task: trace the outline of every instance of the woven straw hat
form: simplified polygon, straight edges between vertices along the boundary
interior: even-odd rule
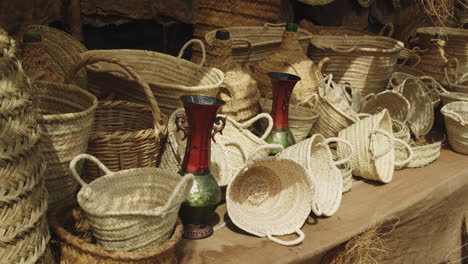
[[[393,176],[394,166],[402,166],[408,163],[412,157],[412,151],[408,145],[403,141],[392,136],[392,128],[390,116],[388,110],[384,109],[379,113],[361,120],[347,128],[339,132],[339,137],[349,141],[353,146],[355,153],[351,159],[351,165],[353,169],[353,175],[360,176],[366,179],[375,180],[387,183],[391,181]],[[408,159],[401,162],[395,162],[394,149],[394,141],[398,141],[406,147],[411,155]],[[349,156],[350,149],[340,142],[337,143],[337,154],[342,157]]]
[[[245,231],[260,237],[267,237],[274,242],[287,246],[297,245],[304,240],[305,235],[300,229],[309,215],[311,208],[310,202],[312,195],[310,191],[313,185],[306,169],[295,161],[282,157],[275,156],[247,162],[239,171],[228,185],[226,193],[226,201],[228,214],[234,224]],[[300,235],[296,240],[286,241],[273,237],[275,235],[286,235],[294,233]],[[276,149],[283,148],[279,145],[266,145],[258,148],[259,150],[271,147]]]
[[[335,166],[348,162],[353,154],[352,146],[345,140],[334,138],[325,139],[321,134],[316,134],[311,137],[284,150],[278,155],[294,160],[306,168],[314,185],[311,191],[313,195],[311,202],[313,212],[318,216],[331,216],[337,211],[341,202],[342,191],[343,185],[342,180],[342,176],[339,169]],[[328,144],[335,141],[348,145],[350,150],[346,158],[340,161],[334,161]]]
[[[468,154],[468,102],[461,101],[459,102],[453,102],[446,105],[442,107],[441,112],[444,116],[448,137],[449,143],[453,150],[463,154]]]
[[[160,244],[167,240],[171,235],[176,222],[180,206],[186,198],[193,184],[194,176],[189,174],[182,177],[175,172],[158,168],[139,168],[123,170],[118,172],[112,172],[96,158],[88,154],[79,154],[70,163],[70,168],[75,179],[83,186],[76,196],[81,208],[85,211],[97,243],[103,247],[130,251]],[[87,159],[94,162],[105,172],[104,176],[97,179],[88,184],[83,181],[76,171],[76,164],[83,159]]]
[[[376,94],[371,93],[365,97],[361,106],[361,112],[366,113],[374,114],[381,111],[384,108],[388,110],[392,120],[397,120],[404,123],[407,121],[410,110],[410,104],[406,98],[402,95],[396,92],[392,91],[386,91]]]

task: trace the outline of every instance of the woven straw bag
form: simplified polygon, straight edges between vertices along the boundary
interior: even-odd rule
[[[138,74],[133,68],[118,59],[99,56],[84,56],[81,61],[74,65],[71,71],[68,75],[67,81],[71,75],[79,69],[89,64],[100,62],[105,62],[112,63],[121,67],[144,92],[149,102],[150,107],[130,102],[122,101],[100,101],[95,114],[95,118],[92,131],[88,141],[88,146],[87,153],[96,157],[112,171],[141,167],[156,167],[159,161],[160,152],[167,133],[167,120],[165,116],[161,114],[156,100],[149,86]],[[95,164],[85,161],[83,177],[88,183],[103,174]]]
[[[263,26],[251,27],[233,27],[223,28],[229,32],[232,40],[232,54],[234,61],[241,63],[254,62],[258,62],[273,54],[280,48],[284,31],[285,24],[270,24],[268,23]],[[302,29],[298,29],[299,38],[299,42],[302,48],[302,52],[305,54],[309,45],[309,40],[312,35],[307,31]],[[205,34],[205,41],[211,46],[215,40],[216,30],[213,30]]]
[[[295,161],[282,157],[268,157],[256,160],[250,159],[238,172],[227,186],[226,197],[227,210],[230,218],[235,225],[248,233],[261,237],[267,237],[272,241],[281,245],[292,246],[301,243],[306,236],[300,229],[310,213],[312,195],[310,191],[313,185],[306,169]],[[296,233],[299,237],[291,241],[286,241],[273,236],[286,235]],[[264,152],[266,148],[282,149],[282,145],[267,145],[257,148]]]
[[[87,48],[72,36],[63,31],[42,25],[30,25],[25,28],[25,33],[32,33],[41,35],[41,43],[44,50],[49,56],[52,61],[52,65],[57,73],[59,73],[64,78],[75,63],[80,59],[79,55],[82,53],[87,51]],[[73,81],[80,87],[87,90],[87,75],[85,70],[81,70],[75,74]]]
[[[392,126],[393,136],[407,143],[409,143],[411,138],[410,130],[406,124],[397,120],[393,119],[392,120]]]
[[[447,88],[448,89],[453,92],[458,92],[467,93],[468,95],[468,66],[464,67],[459,67],[459,63],[457,58],[452,58],[454,64],[455,65],[451,66],[455,68],[452,75],[452,78],[450,78],[449,73],[450,69],[451,70],[449,65],[444,66],[444,78],[442,82]],[[460,78],[457,77],[460,75]]]
[[[426,166],[439,158],[441,149],[442,141],[435,142],[426,144],[419,144],[412,142],[409,144],[413,152],[413,157],[409,163],[405,165],[405,167],[412,168],[417,168]],[[402,161],[408,158],[409,154],[405,147],[399,144],[395,144],[395,161],[397,162]]]
[[[446,129],[447,129],[448,139],[449,143],[453,150],[460,153],[464,154],[468,154],[468,102],[460,101],[462,102],[453,102],[446,105],[442,107],[441,112],[444,116]]]
[[[177,220],[173,233],[171,229],[171,237],[163,243],[157,246],[151,246],[147,248],[130,252],[119,250],[113,250],[96,245],[92,240],[89,228],[89,224],[83,212],[76,203],[68,203],[59,207],[49,215],[49,221],[52,229],[57,236],[60,246],[61,264],[75,264],[79,263],[96,264],[125,264],[129,263],[136,264],[146,264],[151,263],[174,264],[178,262],[175,253],[175,246],[181,240],[183,231],[183,226],[180,220]]]
[[[291,131],[296,142],[297,143],[303,140],[310,134],[312,127],[319,117],[315,109],[311,109],[298,104],[289,104],[289,127]],[[264,98],[260,98],[260,106],[263,112],[267,113],[271,112],[272,103],[271,99]]]
[[[348,162],[353,154],[353,149],[348,141],[337,138],[333,138],[325,139],[321,134],[315,134],[310,138],[294,145],[280,152],[279,156],[291,159],[299,163],[306,169],[311,180],[314,184],[311,188],[310,193],[312,194],[311,201],[312,211],[318,216],[332,216],[338,209],[340,205],[343,189],[342,175],[337,166]],[[349,155],[341,161],[335,161],[328,145],[332,142],[341,142],[349,146]]]
[[[439,93],[439,97],[441,98],[443,106],[444,105],[449,104],[449,103],[457,101],[468,101],[468,93],[458,92],[450,92],[446,90],[442,87],[440,87],[442,91],[443,92]]]
[[[409,78],[403,81],[396,89],[396,91],[403,95],[410,103],[410,109],[407,121],[411,130],[411,131],[416,138],[426,135],[432,128],[434,123],[434,109],[431,98],[425,93],[420,82],[414,80]]]
[[[388,80],[392,73],[400,52],[404,46],[401,42],[388,37],[372,36],[346,36],[318,36],[312,37],[310,41],[311,45],[308,51],[308,55],[314,62],[318,62],[322,57],[328,57],[332,59],[327,67],[325,73],[334,75],[337,83],[342,84],[349,83],[360,92],[364,96],[370,93],[378,93],[384,90]]]
[[[93,50],[82,54],[82,56],[103,56],[116,58],[120,59],[123,63],[130,65],[150,86],[162,112],[168,116],[176,109],[182,107],[179,97],[183,95],[202,95],[214,97],[218,94],[218,89],[224,79],[224,73],[218,69],[203,67],[204,63],[204,58],[199,65],[181,58],[185,50],[190,44],[197,43],[202,45],[204,52],[204,45],[200,40],[194,39],[187,42],[180,50],[178,57],[174,57],[169,55],[156,52],[137,50]],[[146,95],[137,83],[118,67],[112,64],[102,64],[100,63],[87,66],[89,84],[92,91],[100,96],[108,92],[114,92],[117,100],[124,100],[146,105],[149,103]]]
[[[312,128],[312,133],[317,134],[321,134],[325,137],[334,137],[338,135],[338,132],[344,129],[359,120],[357,113],[351,108],[345,98],[337,91],[340,89],[332,80],[333,76],[329,75],[321,81],[320,80],[318,91],[319,89],[319,97],[316,110],[319,116],[318,120],[314,124]]]
[[[239,123],[227,116],[226,123],[222,134],[216,134],[214,139],[217,141],[211,143],[211,158],[210,169],[219,186],[226,186],[236,172],[246,161],[248,155],[258,147],[267,144],[264,139],[269,135],[273,126],[273,120],[269,114],[262,113],[243,123]],[[176,115],[185,113],[182,108],[175,111],[169,119],[168,128],[168,138],[161,159],[160,167],[176,171],[181,170],[180,166],[185,155],[186,141],[182,141],[183,133],[177,133],[177,128],[175,123]],[[248,130],[256,121],[262,119],[266,119],[268,124],[261,138],[255,135]],[[265,151],[258,151],[256,158],[269,156],[269,152]]]
[[[77,183],[73,179],[68,168],[68,164],[76,155],[86,152],[89,138],[94,120],[95,111],[98,104],[97,97],[73,84],[64,84],[52,82],[38,81],[33,81],[34,104],[38,114],[37,119],[40,127],[41,145],[47,165],[46,178],[46,186],[49,193],[49,208],[53,208],[59,203],[73,198],[77,187]]]
[[[396,138],[392,134],[392,128],[390,116],[387,110],[383,109],[380,113],[374,115],[363,119],[343,130],[339,132],[339,137],[349,141],[352,145],[355,151],[350,162],[353,169],[353,175],[359,176],[366,179],[380,181],[384,183],[389,183],[392,179],[395,166],[403,166],[411,160],[412,156],[412,151],[408,144],[401,140]],[[394,142],[398,142],[407,148],[410,155],[408,159],[400,162],[395,162],[394,149]],[[349,156],[350,149],[340,142],[337,143],[337,155],[341,157]]]
[[[387,109],[389,113],[392,120],[397,120],[404,123],[408,120],[408,115],[410,111],[410,104],[406,98],[402,95],[394,91],[384,91],[377,94],[372,93],[363,98],[363,102],[361,105],[361,112],[365,113],[374,114],[381,111],[383,109]]]
[[[79,154],[70,163],[70,168],[74,177],[83,186],[77,196],[80,207],[85,211],[95,239],[98,245],[107,248],[131,251],[151,246],[160,245],[170,237],[176,222],[180,206],[187,196],[192,186],[194,178],[192,174],[188,174],[182,177],[175,172],[158,168],[138,168],[112,172],[94,157],[88,154]],[[87,185],[76,172],[76,164],[84,158],[95,162],[106,175],[99,178]]]

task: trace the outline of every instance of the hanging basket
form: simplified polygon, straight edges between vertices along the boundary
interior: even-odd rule
[[[158,168],[138,168],[112,172],[94,157],[88,154],[80,154],[71,161],[70,168],[74,177],[82,187],[77,196],[80,207],[85,211],[95,239],[98,245],[106,248],[131,251],[147,247],[160,245],[170,237],[176,222],[180,206],[187,196],[192,186],[194,178],[192,174],[188,174],[182,177],[175,172]],[[88,184],[83,181],[76,170],[77,162],[86,158],[96,163],[106,174]]]
[[[83,228],[89,226],[88,221],[83,216],[84,212],[80,209],[76,203],[68,203],[58,208],[51,213],[49,217],[50,224],[60,243],[61,264],[75,264],[79,263],[96,264],[125,264],[129,263],[140,264],[156,263],[169,264],[174,264],[178,262],[175,253],[175,246],[181,240],[183,231],[183,226],[179,218],[177,221],[173,232],[172,229],[170,238],[163,243],[157,246],[152,246],[148,248],[131,252],[119,250],[112,250],[96,245],[89,237],[91,236],[89,228]],[[78,215],[82,217],[76,219]]]
[[[112,63],[121,67],[132,79],[146,95],[149,102],[150,107],[130,102],[122,101],[100,101],[95,114],[95,118],[92,131],[88,143],[88,153],[96,157],[112,171],[142,167],[155,167],[158,163],[163,142],[164,143],[167,131],[167,118],[162,114],[148,84],[143,80],[133,68],[118,59],[99,56],[86,56],[74,66],[68,77],[79,69],[87,65],[99,62],[105,62]],[[89,182],[101,176],[103,172],[96,166],[90,162],[85,162],[83,178]]]
[[[446,105],[442,107],[441,112],[444,116],[448,137],[449,143],[453,150],[460,153],[464,154],[468,154],[468,102],[465,102],[453,102]]]
[[[313,36],[310,41],[311,45],[309,48],[308,55],[314,62],[318,62],[324,57],[330,57],[331,61],[325,71],[326,74],[333,74],[337,83],[342,84],[349,83],[359,91],[364,96],[370,93],[378,93],[384,90],[388,80],[392,73],[400,52],[404,46],[401,42],[388,37],[372,36]]]
[[[204,53],[204,45],[200,40],[194,39],[187,42],[180,51],[178,57],[174,57],[169,55],[156,52],[137,50],[93,50],[82,54],[82,56],[101,56],[117,58],[122,62],[130,66],[149,84],[161,110],[167,117],[176,109],[182,107],[182,103],[179,98],[181,95],[201,95],[213,97],[217,96],[219,87],[224,79],[224,73],[218,69],[203,67],[204,60],[198,65],[186,60],[182,59],[182,55],[187,47],[195,42],[202,45]],[[145,94],[141,89],[139,84],[131,78],[116,65],[98,63],[87,67],[89,81],[91,90],[100,97],[105,97],[106,93],[111,92],[115,93],[116,99],[134,102],[148,106],[148,100]]]

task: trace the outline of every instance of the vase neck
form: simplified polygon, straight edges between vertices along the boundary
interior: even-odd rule
[[[273,99],[271,117],[272,115],[274,123],[273,130],[276,131],[286,131],[289,127],[288,122],[289,108],[289,104],[290,96],[293,90],[286,89],[283,87],[273,85]]]
[[[297,32],[292,32],[284,31],[283,33],[282,42],[280,46],[280,50],[284,52],[293,52],[299,54],[303,54],[302,48],[299,42],[299,33]]]
[[[224,40],[220,39],[213,39],[213,48],[210,54],[212,58],[208,65],[218,68],[224,72],[228,71],[236,66],[232,56],[232,39],[228,39]]]

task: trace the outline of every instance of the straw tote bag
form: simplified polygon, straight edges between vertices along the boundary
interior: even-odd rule
[[[255,151],[248,162],[241,167],[227,187],[226,196],[227,211],[232,222],[244,231],[259,237],[265,237],[278,244],[286,246],[293,246],[302,242],[306,235],[300,230],[310,212],[312,195],[311,190],[313,185],[306,169],[295,161],[282,157],[268,157],[254,160]],[[288,235],[296,232],[299,237],[289,242],[273,236]],[[257,151],[265,151],[266,148],[283,149],[282,145],[267,145],[258,147]]]
[[[365,113],[374,114],[381,111],[383,109],[388,109],[389,113],[392,120],[397,120],[405,124],[408,119],[408,115],[410,111],[410,104],[406,98],[402,95],[394,91],[384,91],[377,94],[372,93],[363,98],[363,102],[361,106],[361,112]]]
[[[95,118],[92,131],[88,141],[88,146],[87,153],[96,157],[110,169],[115,171],[132,168],[143,167],[154,167],[158,164],[161,150],[165,140],[167,131],[167,119],[160,111],[158,104],[149,86],[138,74],[133,68],[120,60],[120,59],[87,54],[78,63],[74,65],[67,78],[68,81],[73,73],[87,65],[99,62],[105,62],[114,64],[120,67],[136,83],[146,96],[149,103],[149,107],[126,101],[100,101],[95,114]],[[89,182],[101,176],[103,172],[94,164],[87,161],[84,164],[84,171],[83,176],[86,181]]]
[[[446,105],[442,107],[441,112],[444,116],[448,137],[449,143],[453,150],[460,153],[464,154],[468,154],[468,102],[453,102]]]
[[[181,58],[186,48],[190,45],[196,43],[202,46],[204,51],[204,45],[199,39],[194,39],[187,42],[181,49],[177,57],[155,52],[139,50],[94,50],[83,53],[82,56],[92,55],[114,57],[131,66],[150,86],[162,112],[168,116],[176,109],[182,107],[182,103],[179,98],[181,95],[202,95],[214,97],[218,94],[218,89],[224,79],[224,74],[220,69],[204,67],[204,58],[199,65]],[[118,67],[116,65],[99,63],[91,65],[87,67],[90,90],[100,97],[105,96],[106,92],[114,92],[117,100],[124,100],[146,105],[148,101],[146,96],[137,83]]]
[[[412,151],[408,144],[401,140],[393,137],[392,132],[392,128],[390,116],[388,110],[384,109],[379,113],[363,119],[343,130],[339,132],[339,137],[349,141],[352,145],[355,152],[350,161],[353,171],[353,175],[359,176],[366,179],[379,181],[385,183],[391,182],[395,166],[403,166],[409,162],[413,155]],[[395,162],[394,146],[394,142],[398,142],[407,148],[410,154],[408,159],[399,162]],[[341,157],[348,156],[350,152],[349,147],[338,141],[337,148],[337,155]]]
[[[88,154],[79,154],[70,163],[70,169],[74,177],[82,187],[76,196],[80,206],[86,213],[94,237],[98,245],[108,248],[130,251],[161,244],[169,238],[177,220],[179,208],[186,198],[192,186],[194,178],[193,174],[188,174],[182,177],[178,173],[158,168],[137,168],[112,172],[96,158]],[[76,170],[77,163],[85,158],[94,162],[104,171],[105,175],[88,184],[83,181]]]
[[[279,156],[291,159],[302,165],[308,172],[308,174],[314,184],[311,188],[310,192],[312,196],[311,204],[313,213],[318,216],[332,216],[338,209],[340,205],[343,189],[342,175],[337,166],[348,162],[353,154],[353,149],[351,145],[348,141],[338,138],[333,138],[325,139],[321,134],[315,134],[310,138],[294,145],[280,152]],[[340,142],[348,146],[349,150],[348,156],[341,160],[335,161],[328,145],[332,142]]]

